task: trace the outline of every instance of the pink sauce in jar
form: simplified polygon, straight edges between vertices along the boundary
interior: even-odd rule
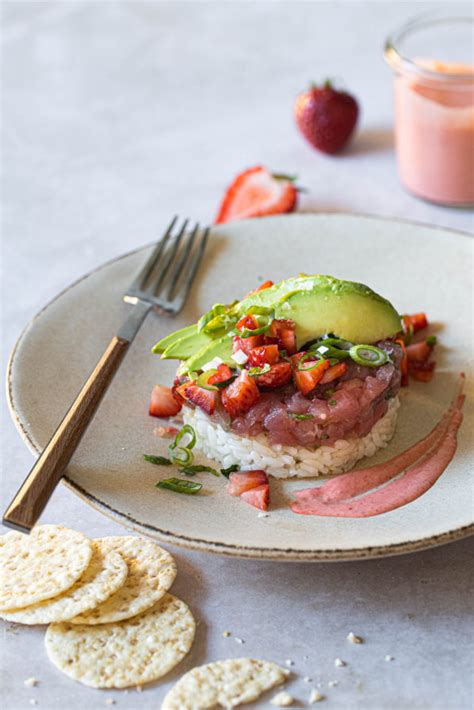
[[[423,31],[440,32],[440,24],[428,23],[414,23],[400,34],[397,40],[389,41],[385,53],[387,60],[394,70],[395,122],[396,151],[400,178],[405,187],[418,196],[434,202],[449,205],[474,205],[474,65],[466,62],[443,61],[417,56],[411,59],[407,58],[403,42],[410,33]],[[451,36],[453,51],[459,26],[454,21],[450,30],[445,36]],[[436,52],[435,34],[430,45],[420,45],[424,47],[432,46]],[[412,42],[408,49],[416,51],[418,44]],[[461,28],[468,24],[472,29],[472,24],[462,20]],[[445,31],[451,26],[447,23]]]

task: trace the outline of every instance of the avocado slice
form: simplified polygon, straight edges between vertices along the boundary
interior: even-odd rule
[[[156,354],[160,354],[164,352],[167,348],[177,341],[181,339],[189,336],[193,334],[197,333],[197,324],[192,324],[181,329],[173,332],[162,339],[152,348],[152,353]]]
[[[196,332],[175,341],[170,344],[164,351],[161,356],[161,359],[173,359],[186,360],[207,346],[213,343],[214,341],[210,336],[203,332]]]
[[[232,347],[232,337],[226,335],[212,341],[203,347],[185,361],[180,368],[180,373],[183,372],[197,371],[201,369],[203,365],[218,357],[225,363],[231,366],[235,366],[235,362],[231,358],[233,352]]]
[[[275,307],[275,318],[292,319],[296,325],[297,347],[301,347],[306,343],[325,333],[333,333],[338,337],[356,343],[372,343],[393,335],[401,330],[400,316],[389,302],[361,283],[339,280],[329,276],[318,276],[313,290],[297,290],[286,294]]]

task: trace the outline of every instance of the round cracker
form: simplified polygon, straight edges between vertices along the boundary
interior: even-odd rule
[[[128,575],[124,584],[117,592],[93,610],[70,619],[71,623],[92,625],[115,622],[132,617],[152,607],[167,591],[171,586],[176,576],[176,565],[171,555],[154,543],[141,537],[125,536],[116,536],[102,539],[124,558],[128,566]]]
[[[2,582],[0,590],[0,610],[5,610],[22,608],[59,595],[71,587],[81,576],[89,564],[92,554],[92,542],[81,533],[57,525],[43,525],[34,528],[30,535],[17,532],[10,532],[0,537],[0,577]]]
[[[271,662],[248,658],[239,658],[220,661],[197,667],[186,673],[168,693],[163,701],[162,710],[197,710],[218,707],[231,708],[241,704],[248,703],[256,699],[263,693],[271,688],[284,682],[289,675],[289,671]]]
[[[65,621],[79,614],[94,608],[104,601],[120,588],[124,583],[128,573],[128,566],[119,553],[110,548],[106,543],[100,540],[92,540],[93,549],[91,561],[84,573],[72,587],[64,593],[58,596],[28,607],[0,612],[0,617],[9,621],[30,625]]]
[[[166,594],[159,602],[146,612],[127,620],[95,626],[85,625],[74,625],[69,622],[49,625],[44,641],[49,658],[56,667],[70,677],[88,686],[98,688],[121,688],[145,684],[158,679],[178,664],[191,648],[195,631],[195,620],[186,604],[170,594]]]

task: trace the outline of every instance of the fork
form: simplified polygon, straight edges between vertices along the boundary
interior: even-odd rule
[[[50,440],[6,510],[3,519],[4,525],[28,534],[36,523],[66,468],[134,338],[149,312],[153,309],[176,316],[184,304],[204,253],[210,230],[209,226],[203,232],[197,222],[192,230],[187,231],[188,220],[184,221],[174,237],[173,233],[179,219],[175,215],[161,240],[157,243],[143,267],[123,296],[124,301],[132,305],[132,310],[108,346]]]

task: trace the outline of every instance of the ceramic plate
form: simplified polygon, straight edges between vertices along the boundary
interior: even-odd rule
[[[160,337],[195,320],[215,302],[230,302],[270,277],[274,281],[302,272],[331,274],[341,278],[364,282],[391,300],[400,313],[426,310],[442,343],[435,353],[438,364],[435,379],[429,384],[414,383],[403,391],[397,432],[390,446],[371,460],[377,462],[390,458],[428,432],[450,399],[457,373],[474,363],[471,351],[472,243],[464,234],[404,222],[354,215],[302,214],[240,222],[214,229],[205,260],[184,311],[175,319],[150,313],[67,470],[66,483],[97,510],[134,529],[168,543],[230,555],[283,560],[329,560],[366,558],[413,551],[463,537],[473,532],[469,463],[472,453],[472,377],[468,379],[468,397],[456,457],[436,485],[415,502],[387,514],[367,519],[336,519],[294,515],[287,506],[293,490],[309,486],[308,480],[272,482],[272,509],[269,518],[258,518],[258,511],[225,493],[225,479],[201,474],[205,487],[199,496],[185,496],[155,488],[156,481],[170,473],[143,461],[142,453],[165,454],[168,443],[152,434],[158,422],[146,413],[152,385],[172,382],[176,362],[162,362],[149,350]],[[12,355],[9,372],[10,405],[18,428],[34,452],[42,449],[125,315],[127,307],[121,300],[122,292],[148,254],[148,246],[110,262],[74,284],[43,309],[23,333]]]

